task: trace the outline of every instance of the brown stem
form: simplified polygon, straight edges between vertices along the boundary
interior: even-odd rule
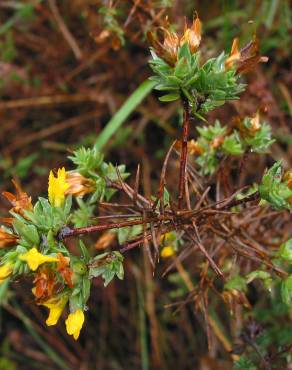
[[[260,198],[260,194],[257,190],[256,192],[241,199],[234,199],[230,202],[226,204],[225,204],[221,207],[218,208],[225,210],[223,209],[230,209],[230,208],[238,205],[245,204],[245,203],[257,200],[261,199]]]
[[[136,220],[134,220],[116,223],[107,224],[91,226],[78,228],[73,228],[65,227],[61,229],[59,233],[58,238],[62,240],[63,239],[74,236],[88,234],[101,231],[117,228],[127,227],[130,226],[139,225],[144,223],[144,220],[140,219]]]
[[[190,111],[188,100],[183,98],[184,117],[183,120],[183,129],[181,141],[181,149],[180,164],[179,185],[178,208],[182,209],[183,204],[183,200],[185,192],[186,171],[187,157],[187,148],[189,133]]]
[[[63,227],[60,231],[58,235],[58,239],[62,240],[66,238],[79,235],[90,234],[96,232],[107,230],[120,228],[137,225],[140,225],[152,222],[156,222],[161,221],[161,220],[166,221],[171,219],[171,217],[165,216],[158,216],[157,218],[141,219],[126,221],[117,223],[113,223],[100,225],[90,226],[86,227],[76,228]]]

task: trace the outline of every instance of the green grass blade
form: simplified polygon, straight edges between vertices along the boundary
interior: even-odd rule
[[[103,129],[97,138],[96,143],[95,141],[95,146],[97,150],[101,150],[108,141],[116,132],[129,116],[136,108],[141,102],[152,90],[155,84],[153,81],[146,80],[141,84],[138,87],[130,96]]]

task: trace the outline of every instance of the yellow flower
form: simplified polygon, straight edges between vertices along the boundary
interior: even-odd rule
[[[68,334],[71,335],[73,335],[74,339],[77,340],[80,334],[84,321],[84,314],[82,310],[80,308],[73,313],[70,313],[66,321],[65,320],[66,325],[66,329]]]
[[[63,297],[58,297],[50,299],[42,304],[44,306],[48,308],[49,310],[49,315],[46,321],[46,326],[51,326],[56,325],[65,307],[68,300],[68,296],[61,296]]]
[[[175,254],[175,250],[174,250],[173,246],[169,245],[170,246],[165,246],[161,251],[161,256],[162,258],[166,258],[170,257]]]
[[[173,256],[175,253],[175,249],[174,244],[176,240],[176,234],[172,232],[167,232],[169,233],[166,233],[161,236],[160,243],[161,243],[163,248],[162,249],[160,254],[162,258],[167,258]]]
[[[57,262],[59,258],[44,255],[38,252],[36,248],[32,248],[26,253],[19,255],[19,259],[23,261],[26,261],[29,267],[32,271],[36,271],[39,266],[44,263],[49,262]]]
[[[11,262],[7,262],[7,263],[1,266],[0,267],[0,285],[4,282],[7,277],[12,273],[13,269],[13,264]]]
[[[49,176],[49,179],[48,194],[51,205],[58,207],[62,206],[64,202],[65,197],[65,193],[69,186],[69,185],[66,181],[66,172],[64,166],[62,169],[58,169],[57,176],[56,178],[51,170]]]

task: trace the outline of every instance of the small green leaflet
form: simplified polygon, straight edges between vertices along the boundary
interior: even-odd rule
[[[89,264],[89,278],[92,278],[100,276],[104,279],[104,286],[106,287],[112,280],[116,276],[121,280],[124,278],[123,257],[120,252],[116,251],[104,253],[95,257]]]

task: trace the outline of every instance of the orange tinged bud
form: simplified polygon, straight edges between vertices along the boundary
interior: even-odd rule
[[[224,140],[224,136],[220,136],[216,137],[213,141],[212,140],[211,147],[215,149],[219,147],[219,146],[223,144]]]
[[[30,198],[27,193],[23,191],[20,185],[16,180],[12,180],[14,186],[16,190],[16,194],[15,194],[8,192],[4,192],[2,193],[3,195],[11,204],[13,206],[11,210],[12,211],[21,215],[24,216],[24,210],[28,210],[28,211],[32,210],[31,196]]]
[[[165,28],[161,28],[164,34],[163,37],[165,38],[161,42],[157,37],[157,36],[150,32],[147,33],[148,40],[158,56],[171,66],[174,66],[178,59],[178,51],[180,47],[187,43],[192,54],[196,52],[200,44],[201,40],[201,23],[198,17],[193,21],[191,28],[188,28],[186,22],[185,25],[184,33],[180,38],[177,33],[170,31]]]
[[[115,239],[117,234],[112,232],[106,231],[99,237],[95,244],[95,248],[98,249],[105,249],[109,247]]]
[[[0,248],[4,248],[6,247],[15,245],[18,239],[17,235],[11,234],[7,232],[2,228],[0,228]]]
[[[181,39],[180,40],[180,46],[181,46],[186,43],[189,45],[190,50],[192,54],[196,52],[200,44],[201,40],[201,23],[198,17],[193,21],[191,28],[188,28],[186,22],[185,24],[185,28],[184,33]]]
[[[227,69],[232,69],[236,62],[240,60],[240,52],[238,48],[239,43],[239,39],[237,38],[236,37],[233,41],[231,50],[230,55],[226,60],[225,63],[225,68]]]
[[[251,130],[254,134],[255,133],[259,130],[260,130],[261,127],[260,122],[260,115],[258,111],[251,120]]]
[[[71,288],[73,288],[72,278],[73,274],[73,270],[70,267],[70,259],[69,257],[65,257],[60,253],[58,253],[57,271],[58,271],[63,278],[67,285]]]
[[[225,62],[225,68],[228,69],[235,68],[238,73],[246,73],[253,69],[255,65],[261,62],[267,62],[268,58],[265,56],[260,56],[259,51],[259,44],[258,40],[255,36],[248,44],[241,49],[238,49],[239,41],[236,37],[233,41],[232,47],[230,55]]]
[[[203,153],[204,151],[204,149],[200,146],[198,142],[192,139],[188,143],[188,151],[190,155],[198,154],[199,155]]]
[[[33,293],[38,300],[45,300],[51,297],[53,294],[54,289],[56,282],[53,272],[49,269],[45,268],[38,271],[34,280],[35,286],[32,290]]]
[[[288,187],[291,188],[292,188],[292,170],[287,170],[289,171],[286,171],[283,177],[283,180],[286,182]]]
[[[94,183],[92,180],[85,177],[79,173],[77,172],[71,171],[73,172],[67,172],[66,175],[66,183],[70,185],[69,186],[66,191],[65,193],[66,195],[70,194],[72,195],[81,197],[89,193],[91,193],[95,190]]]

